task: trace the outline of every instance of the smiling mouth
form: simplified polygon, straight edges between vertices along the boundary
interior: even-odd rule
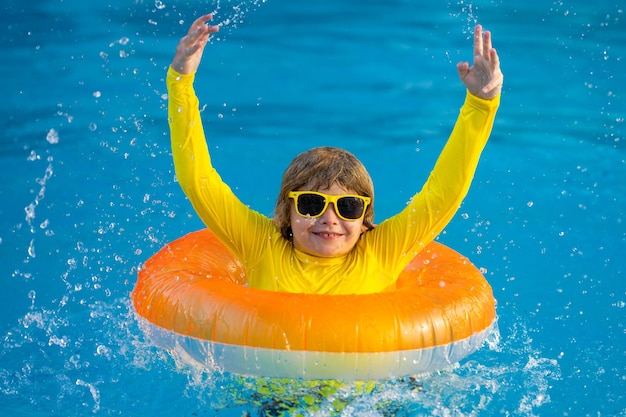
[[[342,235],[338,233],[324,232],[316,232],[315,235],[324,238],[337,238],[342,236]]]

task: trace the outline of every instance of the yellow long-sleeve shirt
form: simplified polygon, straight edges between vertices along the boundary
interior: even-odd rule
[[[362,294],[383,291],[391,287],[410,260],[442,231],[458,209],[469,188],[481,153],[489,137],[500,99],[483,100],[468,93],[453,131],[424,187],[400,213],[384,221],[374,229],[363,233],[354,249],[345,256],[326,258],[311,256],[295,249],[292,243],[283,237],[271,219],[249,208],[238,199],[212,166],[199,111],[199,102],[193,88],[194,75],[182,75],[170,68],[167,75],[167,85],[169,97],[168,113],[175,170],[179,182],[201,219],[242,262],[245,268],[249,285],[256,288],[280,291],[323,294]]]

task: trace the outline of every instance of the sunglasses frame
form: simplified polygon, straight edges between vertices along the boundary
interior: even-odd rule
[[[371,198],[369,197],[352,194],[330,195],[314,191],[290,191],[287,197],[294,200],[294,206],[298,215],[307,218],[312,218],[310,219],[321,217],[327,210],[330,203],[333,203],[337,216],[343,220],[348,221],[355,221],[363,219],[368,207],[371,202]],[[311,194],[323,197],[325,202],[325,203],[323,208],[319,214],[315,215],[300,213],[298,206],[298,199],[301,195]],[[346,197],[356,198],[363,201],[363,211],[360,217],[356,218],[348,218],[343,216],[337,206],[338,200]]]

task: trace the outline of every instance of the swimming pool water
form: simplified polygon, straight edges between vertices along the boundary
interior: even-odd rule
[[[441,2],[324,0],[306,3],[274,0],[205,2],[120,0],[103,2],[8,0],[2,4],[3,84],[0,189],[0,335],[0,414],[15,416],[60,415],[169,416],[271,414],[273,397],[255,395],[252,382],[184,366],[181,359],[155,348],[144,336],[129,306],[129,295],[142,262],[165,243],[202,226],[174,180],[168,138],[164,76],[176,44],[195,15],[217,8],[222,29],[208,49],[196,81],[214,164],[243,201],[270,216],[282,172],[295,153],[325,144],[349,148],[367,165],[376,185],[376,221],[392,216],[421,187],[452,126],[465,94],[453,64],[471,58],[471,29],[477,20],[492,30],[505,75],[505,86],[496,124],[467,199],[439,239],[483,268],[498,301],[499,337],[454,368],[436,374],[380,383],[366,393],[349,384],[332,392],[289,384],[273,394],[307,415],[391,415],[626,416],[626,294],[625,271],[626,144],[624,122],[626,115],[626,15],[618,1]],[[301,399],[311,397],[315,405],[307,407]]]

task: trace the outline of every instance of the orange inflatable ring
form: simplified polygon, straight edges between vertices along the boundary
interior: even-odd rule
[[[459,361],[480,347],[495,325],[495,303],[491,288],[483,276],[465,257],[437,242],[430,243],[406,268],[393,291],[362,295],[321,295],[278,292],[249,288],[241,265],[211,232],[205,229],[188,235],[169,244],[148,260],[140,272],[132,296],[133,305],[151,339],[158,345],[177,352],[185,357],[226,372],[257,376],[311,379],[366,380],[390,378],[439,370]]]

